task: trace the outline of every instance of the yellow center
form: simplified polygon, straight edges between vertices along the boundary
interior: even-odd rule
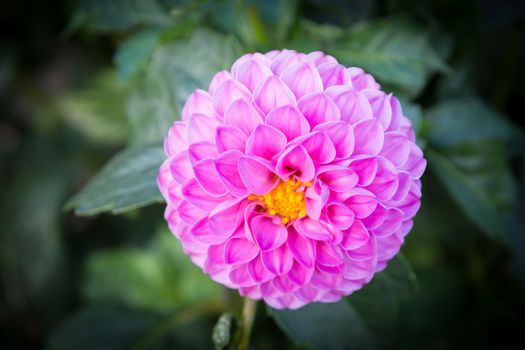
[[[306,210],[304,198],[304,191],[305,187],[313,186],[308,182],[303,182],[292,180],[282,181],[270,192],[262,196],[250,194],[247,199],[254,200],[258,200],[265,204],[267,212],[272,215],[278,215],[281,217],[283,224],[287,224],[292,220],[306,216]]]

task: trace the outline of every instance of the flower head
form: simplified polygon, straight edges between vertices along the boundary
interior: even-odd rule
[[[165,216],[171,230],[192,260],[215,280],[253,299],[263,299],[274,308],[297,308],[314,301],[332,302],[359,289],[398,252],[412,226],[412,219],[420,207],[421,187],[420,178],[426,166],[422,151],[416,144],[411,122],[403,115],[399,101],[393,96],[382,91],[371,75],[358,68],[345,68],[332,57],[321,52],[306,54],[284,50],[244,55],[233,64],[231,72],[221,71],[215,75],[207,91],[197,90],[188,98],[182,112],[182,121],[175,122],[166,137],[164,147],[167,157],[160,170],[158,185],[167,203]]]

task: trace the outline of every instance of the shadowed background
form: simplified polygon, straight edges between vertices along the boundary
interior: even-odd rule
[[[215,284],[188,260],[166,227],[154,176],[163,157],[159,144],[188,94],[196,88],[206,88],[213,73],[227,67],[244,52],[289,48],[307,52],[321,49],[335,56],[342,64],[359,66],[373,74],[386,92],[393,92],[402,102],[405,113],[412,121],[429,162],[423,181],[422,207],[399,257],[367,287],[337,304],[311,305],[295,312],[274,312],[260,303],[252,340],[252,349],[464,349],[521,349],[525,347],[525,204],[525,141],[523,111],[525,67],[525,3],[518,1],[391,0],[387,1],[284,1],[94,0],[66,1],[5,1],[0,4],[1,34],[0,63],[0,348],[8,349],[211,349],[213,327],[223,311],[239,312],[239,297]]]

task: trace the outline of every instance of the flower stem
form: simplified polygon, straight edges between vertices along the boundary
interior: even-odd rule
[[[249,348],[251,331],[253,326],[257,308],[257,301],[248,298],[244,298],[243,306],[240,325],[240,331],[238,346],[238,350],[246,350]]]

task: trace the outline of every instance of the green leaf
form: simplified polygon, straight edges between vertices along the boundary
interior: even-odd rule
[[[172,19],[164,8],[155,0],[85,0],[81,1],[72,17],[69,31],[74,30],[80,27],[86,27],[91,30],[101,32],[124,31],[140,25],[167,26],[172,23]]]
[[[367,329],[359,315],[351,305],[344,300],[334,303],[312,303],[296,310],[270,310],[271,314],[278,325],[298,346],[304,345],[313,350],[320,349],[330,349],[334,350],[341,349],[371,349],[375,348],[375,342],[373,336]]]
[[[218,300],[221,290],[220,286],[214,282],[197,267],[190,260],[183,252],[180,244],[166,229],[156,235],[145,249],[126,247],[110,250],[97,252],[90,257],[86,266],[85,281],[83,285],[83,294],[90,303],[117,302],[136,308],[164,311],[172,310],[181,306],[202,304],[209,301]]]
[[[66,208],[74,208],[77,215],[92,215],[106,211],[110,211],[116,214],[163,200],[156,186],[157,170],[165,157],[160,146],[150,146],[161,143],[173,121],[180,118],[180,109],[187,97],[198,88],[206,88],[216,72],[229,66],[237,56],[238,50],[235,41],[230,38],[206,29],[200,29],[195,31],[190,38],[160,47],[155,52],[140,85],[129,97],[127,108],[130,127],[129,148],[116,155],[88,184],[83,190],[69,201]]]
[[[126,123],[125,103],[128,92],[126,86],[118,80],[113,70],[104,70],[96,75],[90,82],[89,85],[77,91],[66,92],[55,99],[56,105],[65,121],[76,130],[89,138],[93,141],[99,143],[121,143],[125,141],[128,135],[128,129]]]
[[[160,317],[153,313],[111,308],[86,308],[80,310],[54,331],[52,333],[46,348],[49,350],[69,350],[67,349],[88,350],[95,349],[104,350],[123,349],[130,348],[149,328],[153,327]]]
[[[506,141],[523,137],[523,132],[510,122],[502,115],[483,103],[480,99],[474,97],[465,99],[449,100],[437,104],[425,112],[428,125],[429,141],[436,146],[448,146],[466,142],[479,141],[491,139]]]
[[[504,235],[508,234],[509,211],[516,198],[517,185],[509,167],[505,144],[509,145],[508,149],[515,151],[523,148],[523,132],[500,114],[490,108],[476,97],[445,101],[433,107],[426,114],[428,140],[435,149],[428,153],[429,164],[450,194],[471,221],[491,237],[505,240]]]
[[[501,238],[506,232],[506,213],[514,199],[516,185],[506,163],[501,146],[498,152],[497,143],[492,143],[483,142],[481,143],[467,146],[461,159],[458,150],[455,162],[435,150],[428,150],[426,154],[432,169],[452,197],[463,210],[469,219],[482,230],[494,238]]]
[[[415,274],[406,258],[400,253],[389,262],[386,269],[376,274],[371,282],[358,291],[346,298],[358,313],[366,326],[375,334],[379,343],[386,345],[394,343],[395,339],[398,334],[397,327],[400,321],[400,313],[402,300],[415,294],[419,288]]]
[[[161,34],[160,29],[148,29],[135,33],[122,42],[115,55],[115,61],[118,73],[120,79],[125,80],[131,77],[146,66],[155,48],[159,42]]]
[[[185,101],[190,94],[197,89],[207,89],[212,78],[215,73],[230,66],[239,53],[237,45],[231,38],[206,29],[198,29],[187,39],[177,41],[158,48],[155,52],[143,78],[141,84],[131,96],[128,102],[128,115],[131,126],[130,143],[135,144],[142,144],[162,141],[174,120],[180,119],[180,112]]]
[[[417,96],[426,84],[428,77],[435,72],[447,72],[448,68],[434,49],[429,39],[429,33],[418,24],[402,18],[392,18],[360,24],[355,26],[348,35],[344,36],[331,51],[333,55],[347,65],[358,66],[373,74],[380,82],[401,88],[410,96]]]
[[[65,209],[75,209],[76,215],[93,215],[106,211],[110,211],[115,214],[121,213],[135,208],[162,201],[162,198],[156,184],[156,179],[160,165],[165,158],[162,146],[138,146],[122,151],[112,158],[92,180],[86,185],[84,189],[68,201]]]

